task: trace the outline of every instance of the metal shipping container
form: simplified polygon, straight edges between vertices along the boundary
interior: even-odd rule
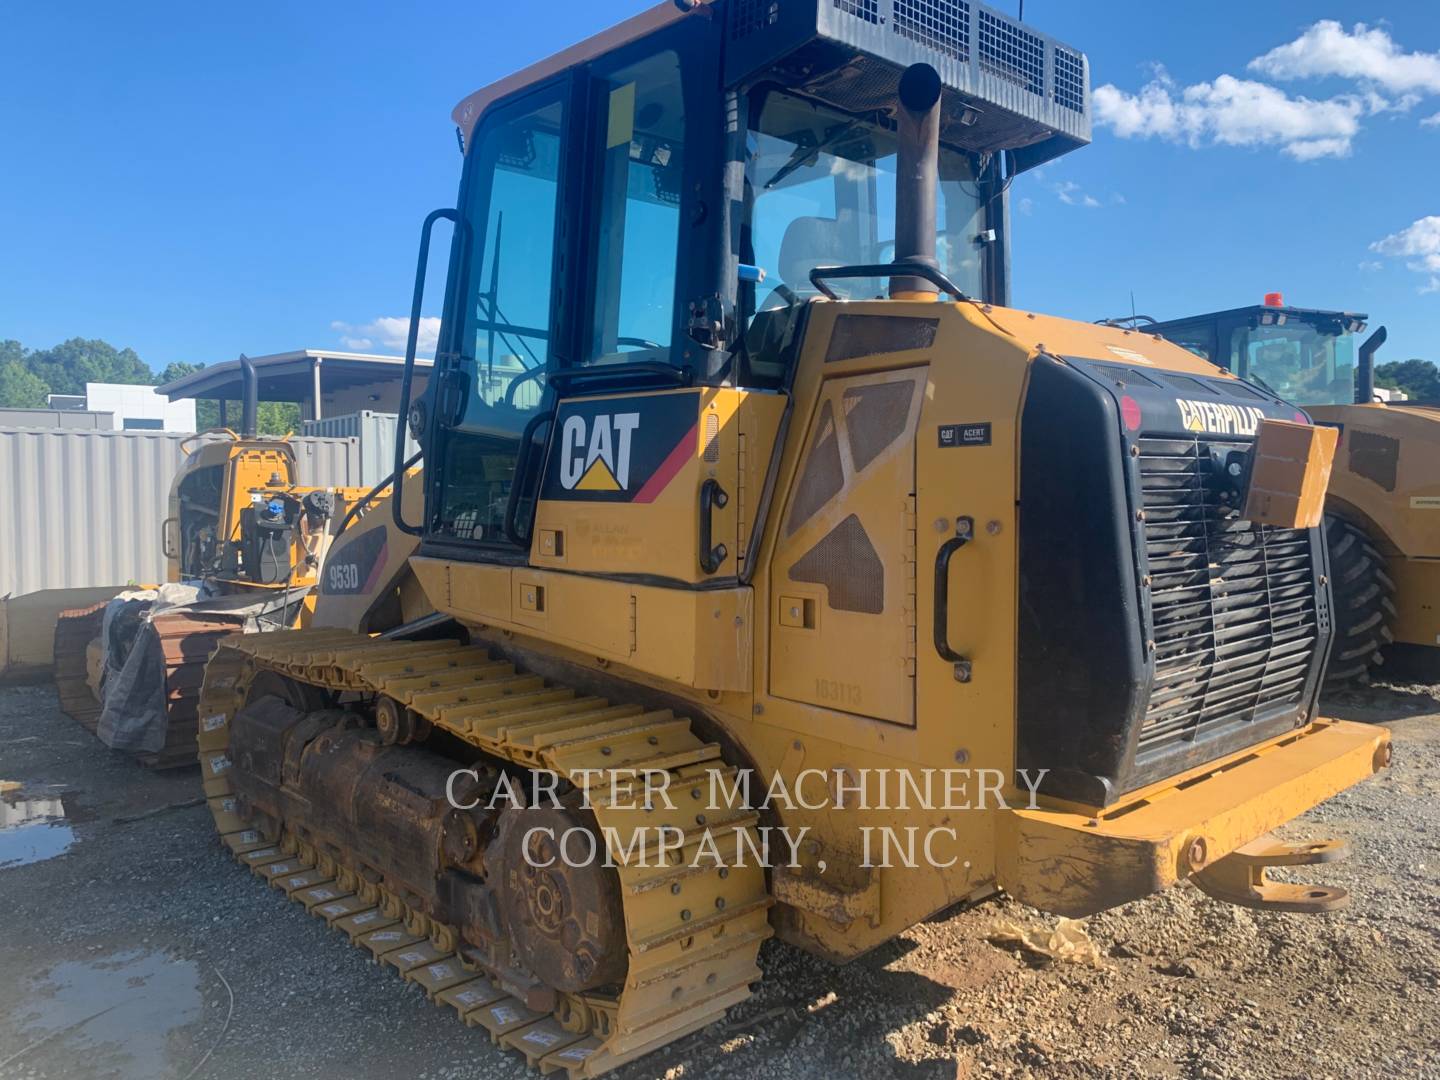
[[[57,428],[96,430],[115,430],[114,412],[62,409],[0,408],[0,427]]]
[[[398,420],[397,414],[365,410],[357,413],[304,422],[303,431],[306,436],[338,438],[343,437],[355,437],[359,439],[362,483],[371,487],[388,478],[393,473],[395,442]],[[406,461],[419,451],[419,446],[407,431],[405,455]]]
[[[161,538],[171,484],[182,460],[180,444],[197,436],[156,431],[99,431],[0,427],[0,595],[18,595],[39,590],[164,581],[166,570]],[[320,486],[361,486],[358,439],[294,438],[301,484]],[[206,441],[222,436],[199,436]]]

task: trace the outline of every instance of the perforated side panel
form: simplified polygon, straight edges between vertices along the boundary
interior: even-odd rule
[[[1037,95],[1044,94],[1044,44],[1040,38],[981,9],[979,13],[979,38],[978,51],[980,64],[984,69]]]
[[[1053,49],[1054,65],[1053,99],[1057,104],[1081,114],[1085,111],[1084,74],[1084,61],[1081,55],[1058,46]]]
[[[719,431],[719,416],[712,411],[705,414],[705,441],[703,455],[703,460],[708,463],[718,462],[720,458]]]
[[[879,11],[879,0],[833,0],[835,8],[872,24],[878,24],[880,20]]]
[[[881,614],[884,609],[884,569],[883,564],[857,516],[851,515],[845,519],[794,564],[789,573],[790,580],[821,585],[827,589],[829,608],[867,614]]]
[[[843,484],[843,472],[839,449],[838,434],[831,404],[827,400],[823,406],[786,524],[786,535],[792,534],[840,490]]]
[[[867,356],[917,349],[929,348],[934,345],[939,319],[872,315],[841,315],[836,320],[825,358],[826,364]]]
[[[970,36],[970,4],[964,0],[894,0],[892,26],[897,33],[963,61],[969,58]]]
[[[883,451],[905,432],[916,385],[912,380],[854,387],[845,391],[843,398],[847,432],[854,468],[858,472],[864,469]]]

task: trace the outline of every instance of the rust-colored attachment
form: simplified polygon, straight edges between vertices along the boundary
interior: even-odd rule
[[[1239,848],[1207,868],[1192,875],[1191,880],[1208,895],[1223,901],[1255,909],[1301,913],[1319,913],[1337,910],[1348,904],[1349,897],[1344,888],[1273,882],[1265,877],[1268,867],[1310,865],[1335,862],[1349,856],[1348,844],[1340,839],[1303,843],[1283,843],[1267,835]]]

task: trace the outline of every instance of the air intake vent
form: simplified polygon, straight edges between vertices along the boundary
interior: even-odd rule
[[[1300,706],[1320,638],[1311,539],[1306,531],[1261,527],[1239,519],[1220,500],[1221,489],[1211,469],[1208,443],[1200,439],[1142,438],[1140,442],[1146,550],[1151,581],[1155,681],[1137,746],[1139,763],[1209,737],[1228,734],[1251,723]]]
[[[962,61],[968,60],[970,47],[970,5],[964,0],[894,0],[892,26],[896,33]],[[837,0],[838,7],[843,0]]]
[[[731,39],[736,40],[745,38],[778,22],[781,0],[734,0],[732,9]],[[867,0],[858,0],[861,4]]]
[[[981,8],[979,12],[979,61],[983,69],[1037,95],[1044,96],[1044,45],[1041,39]]]
[[[1085,110],[1085,87],[1084,64],[1082,56],[1069,50],[1056,46],[1053,51],[1054,61],[1054,73],[1053,100],[1061,106],[1082,114]]]
[[[879,0],[834,0],[834,5],[836,9],[869,23],[878,25],[880,21],[879,6]]]

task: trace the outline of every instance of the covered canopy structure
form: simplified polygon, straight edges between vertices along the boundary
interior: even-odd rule
[[[393,413],[398,410],[401,377],[405,366],[403,357],[306,349],[251,358],[258,376],[260,401],[297,403],[304,419],[315,420],[367,410]],[[220,424],[227,424],[226,403],[243,400],[245,388],[239,359],[215,364],[157,388],[172,401],[191,398],[220,401]],[[412,398],[424,391],[433,361],[416,359]]]

